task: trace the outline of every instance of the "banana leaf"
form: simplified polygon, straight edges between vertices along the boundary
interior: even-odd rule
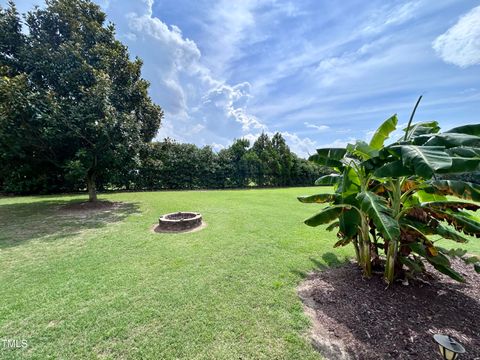
[[[390,135],[396,128],[398,122],[397,115],[395,114],[384,122],[377,130],[374,134],[369,144],[370,147],[376,150],[378,150],[382,148],[386,139],[388,139]]]
[[[480,136],[480,124],[474,124],[470,125],[466,125],[454,128],[447,131],[444,133],[453,133],[466,134],[471,135]]]
[[[347,205],[334,205],[325,208],[318,213],[307,219],[304,222],[306,225],[314,227],[322,224],[326,224],[332,221],[337,219],[343,211],[350,209],[351,207]]]
[[[429,219],[428,224],[424,223],[408,218],[401,218],[399,221],[401,226],[403,227],[407,225],[413,227],[425,235],[439,235],[445,239],[452,240],[458,243],[467,243],[468,239],[466,238],[459,232],[452,227],[442,223],[435,219]]]
[[[400,235],[400,227],[398,221],[391,217],[391,211],[385,199],[369,191],[365,191],[358,194],[356,198],[359,201],[361,210],[366,212],[375,225],[382,236],[387,240],[397,239]]]
[[[452,165],[452,161],[449,155],[440,147],[433,147],[410,145],[399,145],[391,147],[391,150],[396,152],[397,154],[400,153],[401,159],[405,167],[413,169],[413,174],[417,175],[426,179],[430,179],[434,173],[441,169],[449,169]]]
[[[414,173],[413,169],[409,168],[410,167],[405,166],[401,160],[397,160],[386,164],[378,168],[374,172],[374,176],[379,177],[391,178],[395,178],[412,175]]]
[[[463,173],[467,172],[480,171],[480,148],[464,147],[456,147],[445,150],[451,157],[452,161],[452,165],[449,169],[441,170],[440,169],[439,173]]]
[[[347,146],[347,150],[348,152],[361,158],[364,160],[367,160],[378,156],[379,154],[378,150],[375,149],[365,142],[363,141],[358,141],[354,144],[348,144]]]
[[[442,265],[440,264],[432,263],[432,266],[437,270],[442,273],[459,282],[465,282],[465,280],[463,276],[454,270],[449,266]]]
[[[444,267],[448,267],[450,266],[450,262],[446,256],[438,252],[436,256],[429,256],[426,249],[425,245],[419,242],[414,242],[416,243],[411,243],[406,246],[409,246],[412,251],[419,255],[423,257],[430,263],[433,265],[440,265]]]
[[[339,196],[335,194],[314,194],[316,195],[305,196],[301,196],[297,197],[298,200],[303,203],[321,203],[334,202]]]
[[[452,195],[463,199],[476,201],[480,201],[480,185],[468,182],[457,180],[430,180],[432,181],[427,181],[424,190],[429,193],[433,193],[443,195]]]
[[[462,146],[469,147],[480,147],[480,137],[478,136],[465,134],[453,133],[443,133],[441,134],[437,134],[431,137],[423,146],[443,146],[446,148],[458,147]]]
[[[412,125],[409,131],[409,138],[413,138],[418,136],[423,135],[438,133],[440,129],[440,128],[437,121],[432,121],[430,122],[423,122],[417,123]],[[403,131],[407,131],[406,127]]]
[[[357,210],[351,209],[342,213],[339,217],[339,233],[341,234],[346,238],[351,238],[358,234],[361,223],[361,218]]]
[[[343,169],[343,165],[340,161],[323,157],[317,154],[314,154],[307,159],[320,165],[329,167],[335,169]]]
[[[315,181],[315,185],[333,185],[337,184],[341,181],[342,181],[343,176],[339,174],[332,173],[332,174],[322,176]]]
[[[438,220],[445,220],[458,231],[460,231],[465,234],[480,237],[480,223],[477,219],[467,212],[464,211],[454,212],[450,210],[442,210],[429,208],[428,211],[430,215]]]

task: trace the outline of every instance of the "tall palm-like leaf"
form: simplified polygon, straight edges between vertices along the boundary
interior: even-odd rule
[[[315,181],[315,185],[335,185],[342,181],[342,175],[334,173],[331,174],[322,176]]]
[[[401,158],[404,166],[412,169],[413,174],[426,178],[430,178],[433,174],[439,170],[449,169],[452,165],[452,160],[444,150],[443,148],[439,147],[416,146],[412,145],[393,146],[392,151],[400,151],[399,155]]]
[[[360,203],[360,207],[372,220],[378,230],[386,240],[393,240],[399,237],[400,233],[400,228],[397,220],[392,217],[392,210],[388,206],[386,199],[369,191],[358,193],[357,198]]]
[[[430,180],[425,183],[424,188],[426,192],[444,195],[450,195],[467,200],[480,201],[480,185],[474,184],[473,183],[456,180]]]
[[[381,149],[384,145],[385,140],[389,138],[390,135],[396,128],[398,121],[397,115],[395,114],[384,122],[377,130],[374,134],[369,144],[370,147],[377,150]]]
[[[350,207],[346,205],[335,205],[324,208],[316,214],[309,218],[304,221],[306,225],[312,226],[316,226],[324,224],[328,224],[333,221],[338,219],[338,218],[343,211],[350,209]]]

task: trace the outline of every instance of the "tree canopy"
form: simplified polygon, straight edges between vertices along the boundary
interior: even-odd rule
[[[171,139],[166,139],[161,142],[152,142],[143,148],[140,154],[140,161],[139,166],[110,173],[108,177],[103,177],[101,183],[102,188],[113,189],[144,190],[183,189],[213,189],[255,187],[300,186],[311,186],[316,178],[328,172],[327,168],[301,158],[292,153],[286,144],[282,152],[272,147],[270,157],[264,158],[265,161],[260,160],[255,152],[257,140],[251,145],[247,139],[237,139],[228,147],[217,152],[213,151],[209,146],[201,147],[191,144],[179,143]],[[271,140],[265,133],[260,141]],[[285,142],[280,133],[273,136]],[[287,179],[282,174],[289,174]],[[263,174],[258,170],[262,168]],[[278,159],[275,163],[272,159]]]
[[[61,191],[83,183],[87,185],[90,201],[96,200],[96,185],[99,178],[124,168],[138,166],[140,151],[144,145],[153,139],[160,125],[163,115],[161,108],[153,103],[148,94],[149,83],[141,78],[142,61],[137,58],[131,61],[127,48],[115,38],[115,26],[105,23],[106,16],[97,5],[87,0],[47,0],[45,9],[36,8],[21,18],[12,1],[6,9],[0,8],[0,152],[2,188],[7,191],[24,192]],[[22,33],[22,23],[28,31]]]

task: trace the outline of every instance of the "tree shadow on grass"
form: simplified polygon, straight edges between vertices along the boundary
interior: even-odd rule
[[[314,270],[318,270],[322,271],[334,267],[338,267],[343,265],[350,261],[347,256],[343,260],[338,257],[335,253],[329,252],[325,252],[321,257],[322,261],[312,257],[308,259],[314,264]],[[291,270],[291,272],[303,278],[309,277],[309,273],[301,270]]]
[[[388,289],[380,276],[368,280],[362,278],[361,270],[353,263],[312,274],[299,288],[299,294],[313,322],[312,340],[314,345],[326,358],[345,359],[440,359],[437,346],[431,337],[435,333],[443,333],[453,336],[467,348],[466,360],[480,358],[480,328],[477,323],[480,316],[480,277],[460,262],[455,262],[454,267],[467,276],[469,283],[459,284],[442,275],[435,275],[429,280],[429,284],[420,282],[404,286],[396,283]]]
[[[18,246],[33,240],[51,241],[60,238],[72,237],[86,230],[100,228],[112,223],[120,222],[130,215],[140,212],[138,204],[134,203],[109,202],[103,201],[95,208],[84,206],[85,202],[78,200],[47,200],[28,203],[21,203],[0,205],[0,249]]]

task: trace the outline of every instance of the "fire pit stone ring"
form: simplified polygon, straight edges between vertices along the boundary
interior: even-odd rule
[[[192,212],[176,212],[162,215],[159,219],[158,229],[164,231],[182,231],[191,230],[198,227],[202,225],[202,216],[200,213]]]

